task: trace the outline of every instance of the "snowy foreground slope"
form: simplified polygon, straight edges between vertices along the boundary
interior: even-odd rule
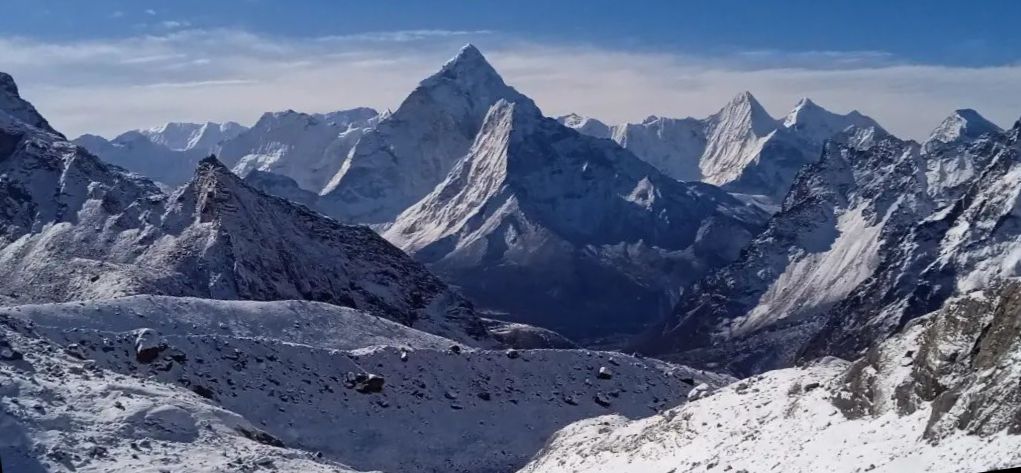
[[[341,462],[356,468],[400,472],[507,472],[522,466],[555,430],[580,419],[614,412],[635,419],[679,404],[691,388],[704,382],[718,387],[731,379],[623,354],[577,350],[490,351],[473,349],[356,311],[310,302],[252,302],[140,296],[104,301],[10,307],[0,311],[0,333],[25,361],[0,360],[2,386],[23,386],[17,405],[5,404],[6,421],[25,433],[4,443],[3,457],[55,450],[77,456],[98,471],[131,454],[129,441],[150,438],[142,453],[175,456],[197,451],[195,460],[228,463],[239,457],[246,463],[261,454],[276,462]],[[45,434],[47,427],[70,417],[78,419],[77,430],[54,437]],[[96,394],[99,401],[82,410],[68,400]],[[90,455],[93,443],[108,449],[109,454]],[[89,443],[76,444],[91,432],[103,434]],[[270,445],[284,446],[276,449],[242,439],[246,436]],[[42,456],[60,472],[59,460]],[[34,381],[43,381],[43,387],[26,387]]]
[[[737,382],[709,396],[649,418],[633,421],[614,416],[584,420],[561,431],[522,472],[635,472],[733,471],[844,472],[978,472],[1021,465],[1021,401],[1016,390],[1021,378],[1021,281],[1013,280],[987,291],[951,300],[943,309],[915,321],[899,334],[868,351],[863,358],[852,363],[829,357],[804,367],[772,371]]]

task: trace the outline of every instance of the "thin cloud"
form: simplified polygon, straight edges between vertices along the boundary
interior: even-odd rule
[[[254,122],[264,111],[288,109],[321,112],[366,105],[383,110],[396,107],[421,79],[434,72],[466,42],[476,43],[510,84],[534,98],[548,115],[577,112],[612,122],[638,121],[651,114],[663,116],[707,116],[740,91],[751,90],[774,116],[782,116],[804,95],[837,112],[855,109],[873,116],[892,132],[907,138],[923,138],[937,122],[956,108],[972,107],[1005,127],[1021,115],[1021,97],[1015,90],[1021,79],[1021,66],[973,68],[904,63],[882,51],[743,51],[713,55],[641,52],[584,45],[537,44],[493,31],[415,30],[313,38],[281,38],[228,29],[186,29],[121,39],[52,43],[0,37],[0,55],[25,92],[58,128],[71,135],[88,132],[112,135],[127,129],[156,125],[170,120]]]

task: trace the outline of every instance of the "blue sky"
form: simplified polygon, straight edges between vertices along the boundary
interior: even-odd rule
[[[511,84],[534,96],[548,114],[578,111],[612,121],[639,120],[648,114],[706,116],[739,91],[751,90],[774,115],[782,115],[802,95],[840,112],[860,108],[903,136],[918,138],[954,108],[973,107],[1006,127],[1021,114],[1021,93],[1016,91],[1021,67],[1021,2],[988,0],[977,6],[960,1],[657,1],[468,1],[436,0],[426,1],[138,0],[5,0],[5,13],[0,20],[0,62],[51,120],[71,134],[89,131],[110,134],[129,127],[150,126],[166,120],[233,119],[251,123],[261,111],[288,108],[319,111],[362,105],[393,108],[413,85],[468,41],[478,44]]]

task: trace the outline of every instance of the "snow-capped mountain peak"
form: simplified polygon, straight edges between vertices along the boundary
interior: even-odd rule
[[[973,139],[988,133],[1002,133],[1002,129],[985,118],[973,109],[958,109],[946,118],[935,128],[926,142],[927,147],[937,143],[950,143],[965,139]]]
[[[380,223],[390,221],[403,210],[426,195],[441,182],[457,161],[467,153],[490,107],[501,99],[534,107],[532,101],[506,84],[477,48],[468,44],[435,74],[423,80],[394,113],[382,120],[358,142],[339,171],[323,190],[323,204],[331,214],[346,220],[367,223]]]
[[[801,99],[795,107],[782,121],[782,127],[796,131],[804,139],[815,145],[820,145],[826,140],[832,138],[838,134],[847,130],[852,126],[861,129],[875,128],[878,132],[885,132],[874,120],[856,111],[852,111],[845,115],[836,114],[820,106],[807,97]]]
[[[576,114],[575,112],[569,114],[557,117],[557,121],[566,126],[577,130],[582,133],[599,138],[611,138],[614,129],[601,121],[597,119]]]
[[[709,118],[719,126],[728,128],[739,126],[747,127],[758,137],[769,133],[774,130],[776,126],[775,121],[753,95],[748,90],[738,94],[716,114]]]

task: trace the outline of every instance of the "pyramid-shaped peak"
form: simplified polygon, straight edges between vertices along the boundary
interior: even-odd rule
[[[454,57],[445,63],[442,69],[444,71],[456,70],[463,71],[474,71],[487,72],[492,71],[495,75],[495,71],[479,49],[470,43],[462,47]]]
[[[763,136],[776,129],[776,122],[750,92],[745,91],[738,94],[716,114],[710,117],[717,127],[724,129],[742,129],[751,130],[755,135]]]
[[[805,109],[809,109],[822,108],[809,98],[807,97],[802,97],[797,103],[794,110]]]
[[[973,139],[988,133],[1002,133],[1003,131],[1000,127],[985,118],[974,109],[958,109],[942,121],[931,134],[927,142],[937,142],[948,143],[963,139]]]

